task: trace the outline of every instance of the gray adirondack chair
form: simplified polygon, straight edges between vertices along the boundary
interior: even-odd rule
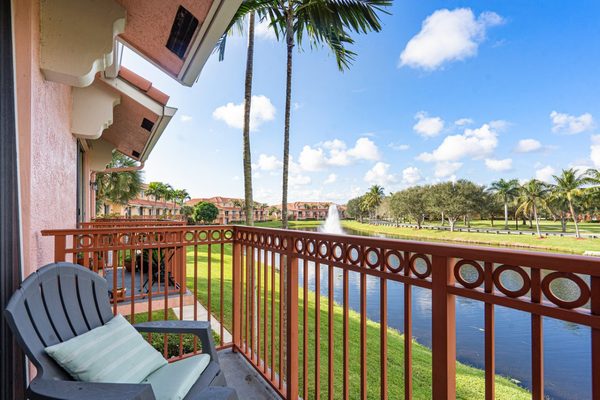
[[[12,297],[4,313],[8,323],[17,340],[37,369],[37,375],[29,385],[27,393],[29,399],[87,399],[117,399],[154,400],[155,396],[151,386],[147,384],[91,383],[76,381],[44,352],[45,347],[62,342],[102,325],[113,318],[108,296],[107,282],[97,274],[81,266],[69,263],[49,264],[30,275]],[[204,353],[210,354],[211,360],[184,400],[214,399],[234,400],[238,398],[234,390],[226,387],[225,377],[219,366],[218,357],[211,334],[210,324],[205,321],[152,321],[133,326],[140,332],[191,334],[198,336]]]

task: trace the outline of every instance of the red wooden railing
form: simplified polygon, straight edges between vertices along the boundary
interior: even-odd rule
[[[79,260],[86,266],[102,273],[106,269],[117,268],[128,252],[135,267],[149,260],[142,258],[151,250],[157,251],[159,259],[167,259],[166,271],[177,272],[175,289],[163,283],[163,290],[158,297],[150,285],[149,293],[134,293],[137,275],[133,275],[131,292],[114,301],[115,312],[129,311],[130,316],[157,307],[158,301],[166,314],[169,307],[179,307],[181,319],[186,304],[193,308],[193,318],[197,318],[198,307],[206,307],[209,319],[219,323],[220,347],[232,347],[241,353],[282,397],[287,399],[333,397],[366,399],[374,394],[367,377],[375,372],[367,370],[369,356],[379,358],[377,398],[388,399],[392,382],[388,369],[395,355],[388,352],[388,282],[398,282],[404,285],[404,399],[413,397],[411,289],[415,287],[431,290],[432,300],[432,390],[434,399],[452,399],[456,397],[456,324],[455,298],[459,296],[484,303],[485,331],[485,399],[495,399],[495,306],[502,306],[530,313],[531,319],[532,398],[536,400],[544,399],[543,318],[549,317],[591,328],[592,398],[600,398],[600,260],[594,258],[350,236],[234,226],[182,226],[148,227],[132,227],[45,231],[42,235],[55,237],[55,260]],[[360,320],[359,381],[350,380],[349,315],[349,273],[359,273]],[[367,277],[374,277],[380,284],[380,323],[378,337],[367,337]],[[315,294],[321,291],[321,265],[325,266],[328,282],[334,282],[334,272],[341,272],[342,302],[335,305],[333,285],[329,285],[326,296],[310,294],[307,278],[300,282],[299,270],[304,278],[315,273]],[[579,287],[579,298],[567,300],[559,298],[552,290],[552,281],[565,278]],[[503,284],[502,275],[509,272],[521,275],[521,288],[508,288]],[[368,354],[367,342],[378,340],[379,354]],[[334,307],[342,307],[342,324],[336,326]],[[335,340],[335,329],[342,329],[341,342]],[[340,385],[335,372],[340,363],[342,372]],[[106,263],[108,252],[113,252],[111,265]],[[472,279],[465,278],[464,269],[470,269]],[[226,332],[231,332],[232,341],[224,340]],[[352,388],[357,385],[361,388],[355,393]]]

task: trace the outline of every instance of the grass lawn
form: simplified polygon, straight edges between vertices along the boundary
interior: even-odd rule
[[[471,228],[479,228],[504,229],[504,219],[496,219],[493,227],[490,220],[474,220],[470,222]],[[560,233],[562,229],[560,221],[544,220],[540,220],[540,229],[543,231]],[[581,233],[600,234],[600,223],[585,222],[581,222],[578,224]],[[526,225],[522,225],[522,221],[519,221],[519,231],[536,232],[536,227],[535,222],[531,228],[528,221]],[[566,232],[569,233],[575,233],[575,227],[572,220],[568,220]],[[508,229],[512,231],[516,231],[515,226],[515,221],[509,219]],[[425,225],[434,225],[438,226],[442,223],[436,220],[434,221],[427,221]],[[462,221],[458,221],[455,227],[467,227]]]
[[[314,228],[318,227],[322,225],[324,221],[318,220],[314,220],[310,221],[288,221],[289,228],[294,229],[310,228]],[[281,220],[271,221],[255,222],[255,226],[259,227],[274,228],[281,228]]]
[[[515,247],[538,250],[545,250],[557,252],[580,254],[587,250],[600,251],[600,239],[589,239],[585,238],[579,239],[572,237],[551,237],[539,238],[530,234],[521,236],[470,232],[454,232],[423,229],[382,226],[372,225],[349,220],[346,220],[342,222],[343,227],[357,231],[373,234],[375,233],[400,236],[411,239],[440,241],[449,242],[456,242],[464,244],[500,246],[509,247]]]
[[[300,289],[299,310],[299,351],[300,381],[302,385],[302,373],[303,357],[308,357],[308,380],[309,398],[314,398],[315,352],[317,340],[321,345],[321,355],[319,361],[321,373],[321,396],[327,396],[328,328],[328,297],[320,297],[321,323],[320,340],[315,336],[316,295],[310,291],[308,298],[308,351],[305,355],[302,350],[303,314],[303,297]],[[388,329],[388,393],[391,399],[403,397],[404,355],[402,334],[392,329]],[[431,399],[431,350],[413,341],[413,391],[415,399]],[[349,317],[349,376],[351,398],[359,398],[360,390],[360,315],[350,310]],[[379,398],[379,364],[379,343],[380,328],[378,323],[369,320],[367,327],[367,358],[368,398]],[[484,380],[483,371],[457,362],[457,398],[462,399],[484,398]],[[334,384],[335,398],[340,398],[342,391],[342,335],[343,309],[334,303],[333,314],[334,340]],[[232,311],[232,289],[231,246],[225,244],[224,259],[224,279],[223,302],[224,326],[231,331]],[[220,245],[214,245],[212,250],[211,269],[212,313],[217,316],[220,312],[219,307],[221,293],[219,292],[220,272]],[[203,304],[207,305],[208,272],[207,263],[207,246],[198,246],[197,296]],[[497,398],[508,399],[530,399],[530,393],[502,376],[496,378]],[[194,249],[190,247],[187,254],[188,289],[194,289]],[[274,292],[275,298],[275,311],[279,306],[279,277],[277,272]],[[279,345],[276,334],[274,349],[277,355]],[[269,283],[268,309],[270,310],[271,292]],[[264,348],[263,335],[261,331],[261,356]],[[274,320],[277,328],[279,322],[277,311]],[[267,354],[269,359],[271,350],[269,345]],[[267,319],[270,328],[270,311]],[[259,322],[262,330],[262,317]],[[264,285],[261,290],[261,296],[264,291]],[[266,343],[270,343],[269,335]],[[260,314],[264,317],[264,311]]]

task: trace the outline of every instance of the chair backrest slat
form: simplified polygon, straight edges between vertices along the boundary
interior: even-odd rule
[[[12,297],[5,311],[6,320],[20,344],[36,367],[39,374],[51,379],[71,380],[68,374],[53,361],[45,352],[45,347],[59,343],[86,332],[109,321],[113,317],[108,298],[108,289],[106,281],[97,274],[83,267],[69,263],[49,264],[30,275]]]
[[[61,342],[73,338],[76,334],[71,327],[66,314],[66,310],[60,299],[58,276],[57,270],[54,275],[41,283],[43,299],[47,309],[51,309],[49,316],[53,326],[57,332]]]

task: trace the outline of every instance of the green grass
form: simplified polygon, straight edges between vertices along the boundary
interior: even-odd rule
[[[487,220],[476,220],[470,221],[471,228],[504,229],[504,219],[495,219],[493,227],[489,219]],[[540,229],[543,231],[560,233],[562,229],[560,221],[544,220],[540,220]],[[578,224],[581,233],[600,234],[600,223],[586,222],[581,222]],[[522,221],[520,219],[518,231],[535,232],[536,228],[535,222],[531,228],[528,221],[526,225],[522,225]],[[575,233],[575,227],[571,219],[567,222],[566,233]],[[509,220],[508,228],[512,231],[517,231],[514,220]],[[434,221],[427,221],[425,225],[433,225],[437,226],[442,225],[440,221],[436,220]],[[456,227],[466,227],[462,220],[456,223]]]
[[[310,228],[314,228],[318,227],[323,224],[324,221],[316,220],[311,220],[309,221],[289,221],[288,224],[289,228],[293,229]],[[275,221],[269,221],[255,222],[255,226],[259,227],[274,228],[281,228],[281,223],[280,219]]]
[[[530,234],[518,235],[509,235],[469,232],[453,232],[422,229],[371,225],[350,220],[346,220],[342,222],[343,227],[349,229],[370,234],[376,233],[390,235],[394,235],[417,240],[428,240],[477,245],[485,245],[511,247],[567,253],[582,254],[585,250],[600,251],[600,239],[594,239],[567,237],[549,237],[539,238]]]
[[[300,289],[299,310],[299,379],[302,386],[302,373],[303,357],[308,357],[308,382],[309,398],[314,398],[315,350],[317,342],[321,343],[321,355],[319,360],[321,381],[321,396],[326,398],[328,378],[327,373],[328,351],[328,297],[320,297],[321,333],[318,339],[315,333],[316,295],[310,291],[308,297],[308,327],[307,355],[302,352],[303,312],[303,293]],[[223,296],[224,327],[231,331],[232,311],[232,292],[231,245],[224,245],[224,283],[223,294],[219,292],[220,268],[220,245],[213,245],[211,260],[211,282],[212,313],[216,316],[220,315],[219,300]],[[403,335],[392,329],[387,329],[388,347],[388,393],[391,398],[402,398],[403,394],[404,358]],[[430,399],[432,383],[431,368],[431,350],[413,341],[413,395],[415,399]],[[379,398],[380,381],[379,358],[380,340],[380,324],[369,320],[367,326],[367,362],[368,398]],[[349,311],[349,383],[350,395],[352,399],[359,398],[360,388],[360,315],[353,311]],[[457,362],[457,399],[484,398],[484,378],[483,371]],[[332,317],[334,330],[334,384],[335,398],[340,398],[342,391],[342,336],[343,310],[341,306],[334,304]],[[206,306],[208,285],[207,246],[198,246],[197,295],[200,301]],[[530,399],[530,393],[504,377],[496,376],[496,389],[497,397],[503,399]],[[189,247],[187,255],[188,288],[194,290],[194,249]],[[275,291],[268,283],[268,310],[270,310],[271,294],[274,294],[275,311],[279,306],[279,276],[276,272]],[[277,333],[274,342],[274,349],[277,355],[279,343]],[[264,349],[263,333],[261,333],[261,357]],[[278,328],[279,318],[276,310],[274,322]],[[264,311],[259,322],[262,331]],[[267,323],[270,327],[271,317],[269,311]],[[269,360],[271,349],[269,345],[267,355]],[[270,329],[266,343],[270,343]],[[278,369],[277,356],[274,368]],[[269,267],[268,273],[270,278],[271,271]],[[262,285],[261,294],[265,292]]]

